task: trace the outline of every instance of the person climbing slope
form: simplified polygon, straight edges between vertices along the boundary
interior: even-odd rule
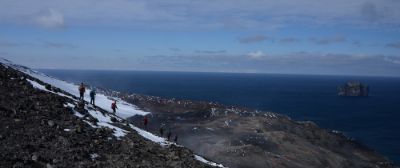
[[[94,107],[95,105],[95,98],[96,92],[94,88],[92,91],[91,89],[90,96],[91,100],[90,98],[90,105],[91,103]]]
[[[117,107],[118,108],[115,100],[111,105],[111,110],[112,108],[114,115],[116,112]]]
[[[80,100],[84,100],[85,87],[83,83],[82,82],[79,88],[80,98]]]
[[[167,136],[167,139],[169,142],[172,135],[172,133],[169,129]]]
[[[178,135],[175,135],[174,142],[177,143],[178,139]]]
[[[148,118],[147,116],[144,116],[143,122],[144,126],[144,127],[147,131]]]
[[[163,137],[164,131],[164,125],[162,124],[159,130],[160,136]]]

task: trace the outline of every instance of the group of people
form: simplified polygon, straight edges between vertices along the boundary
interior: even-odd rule
[[[164,129],[164,125],[163,123],[160,127],[159,132],[161,137],[165,136],[164,135],[165,127]],[[169,129],[166,135],[167,140],[170,141],[172,137],[172,133],[170,129]],[[179,136],[175,135],[173,140],[175,141],[173,142],[177,142],[178,141],[178,137]]]
[[[83,83],[81,83],[79,87],[80,98],[79,98],[83,103],[84,101],[84,95],[86,91],[86,89]],[[89,94],[90,96],[90,104],[92,104],[95,108],[95,102],[96,90],[94,89],[92,89]],[[112,109],[114,114],[115,114],[117,109],[118,109],[116,101],[114,100],[111,105],[111,109]],[[144,116],[143,121],[144,128],[147,130],[147,127],[149,120],[147,116]],[[161,136],[163,138],[165,129],[163,124],[162,124],[159,130]],[[167,135],[166,137],[168,141],[170,141],[172,137],[172,134],[171,130],[168,130]],[[178,137],[176,134],[173,140],[176,142],[178,141]]]
[[[80,87],[79,85],[80,100],[84,100],[84,95],[86,91],[86,89],[83,83],[81,83]],[[95,105],[95,100],[96,90],[94,89],[92,89],[89,94],[90,96],[90,105],[91,103],[94,107]]]
[[[86,91],[86,89],[83,83],[81,83],[81,85],[79,87],[80,98],[78,98],[82,101],[84,101],[84,95]],[[96,90],[94,89],[92,89],[89,94],[90,96],[90,104],[92,104],[95,108],[95,102]],[[111,109],[112,109],[114,114],[116,113],[116,109],[118,109],[117,105],[115,99],[111,105]]]
[[[145,130],[147,130],[147,127],[149,120],[147,116],[144,116],[143,121],[143,125]],[[164,124],[161,124],[159,131],[161,137],[164,137],[164,134],[165,128]],[[166,135],[167,140],[170,141],[172,137],[172,133],[170,129],[168,129],[168,131]],[[178,137],[179,136],[175,135],[173,140],[175,141],[173,142],[177,142],[178,141]]]

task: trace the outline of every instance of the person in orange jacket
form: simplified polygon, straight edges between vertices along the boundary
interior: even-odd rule
[[[80,98],[80,100],[84,100],[84,94],[86,89],[85,88],[84,84],[82,82],[79,88]]]

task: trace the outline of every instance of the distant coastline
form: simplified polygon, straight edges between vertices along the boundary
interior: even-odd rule
[[[105,72],[109,71],[118,72],[127,72],[158,73],[180,73],[207,74],[237,74],[248,75],[246,74],[255,75],[277,75],[298,76],[315,76],[336,77],[351,77],[356,78],[363,77],[384,78],[400,78],[400,76],[390,75],[371,75],[349,74],[320,74],[314,73],[316,74],[309,73],[311,74],[301,73],[282,73],[260,72],[250,72],[218,71],[179,71],[157,70],[150,70],[152,69],[147,70],[127,69],[69,69],[49,68],[37,68],[34,70],[46,72],[63,71],[84,71]]]

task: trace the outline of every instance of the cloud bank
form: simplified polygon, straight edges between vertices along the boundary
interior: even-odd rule
[[[398,56],[382,55],[364,55],[348,54],[326,53],[297,52],[286,54],[280,54],[276,55],[272,54],[267,55],[261,51],[255,51],[247,54],[239,55],[220,54],[218,55],[158,55],[143,57],[133,62],[138,61],[140,65],[144,65],[148,67],[155,67],[161,63],[163,65],[160,70],[169,70],[196,71],[227,72],[242,72],[265,73],[309,74],[331,74],[354,75],[398,76],[400,72],[400,60]]]

